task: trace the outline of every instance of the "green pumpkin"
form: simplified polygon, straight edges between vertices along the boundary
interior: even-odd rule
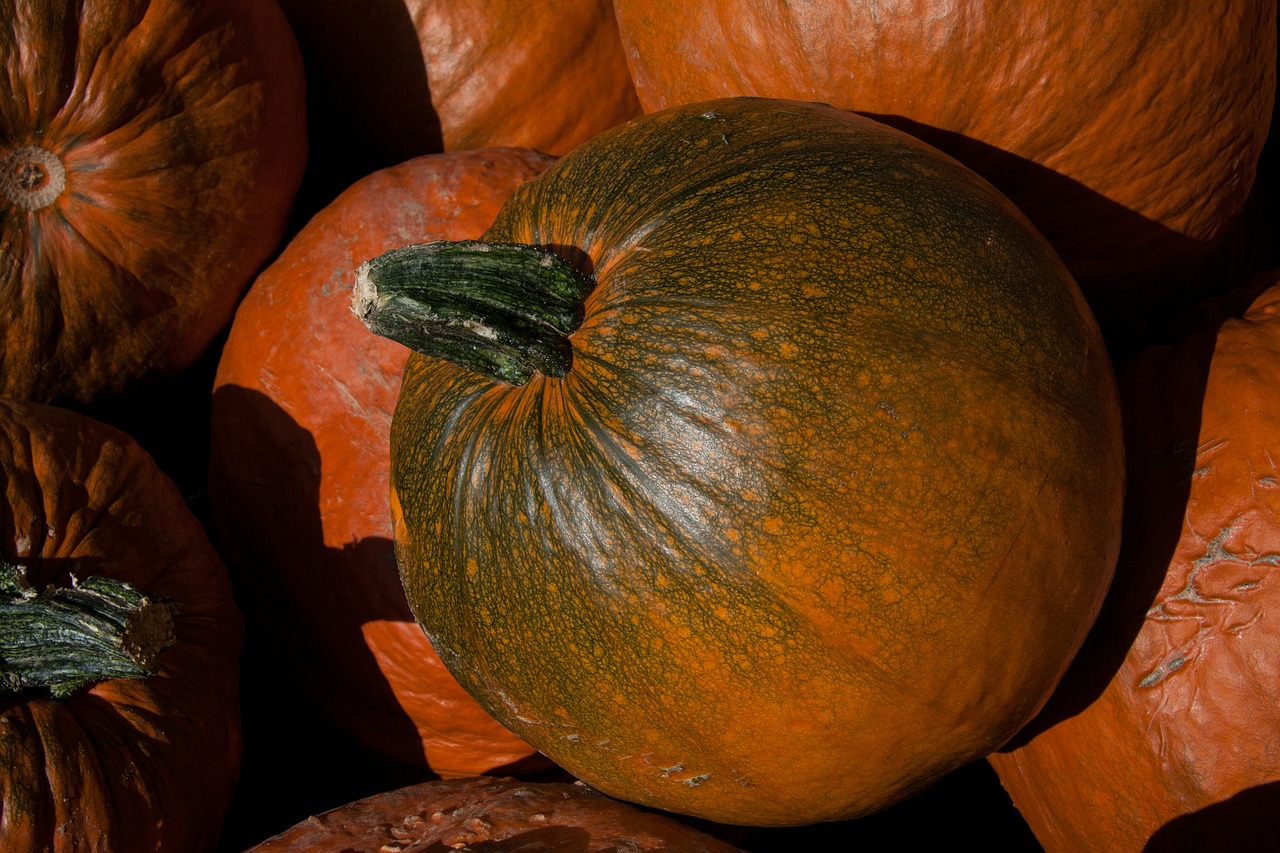
[[[392,503],[398,561],[415,616],[455,677],[496,718],[585,782],[622,799],[731,824],[786,825],[850,818],[885,807],[1003,744],[1043,705],[1097,614],[1118,554],[1124,457],[1114,376],[1094,319],[1061,261],[1008,201],[957,162],[882,124],[822,105],[742,97],[671,109],[637,119],[585,143],[512,196],[480,243],[405,247],[363,265],[354,304],[371,328],[413,345],[391,429]]]

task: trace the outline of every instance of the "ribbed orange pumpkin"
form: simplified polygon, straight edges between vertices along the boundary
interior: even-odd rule
[[[229,321],[239,298],[281,240],[306,159],[303,75],[297,43],[274,0],[47,0],[0,4],[0,258],[0,395],[32,399],[89,401],[157,378],[173,376],[192,365]]]
[[[478,707],[446,671],[410,614],[394,562],[389,498],[389,429],[407,350],[371,336],[351,312],[348,293],[352,271],[363,260],[408,241],[479,236],[514,187],[544,169],[550,158],[527,150],[494,149],[425,156],[372,174],[355,184],[311,220],[254,283],[238,311],[222,353],[213,388],[209,502],[218,540],[265,633],[305,688],[309,701],[364,745],[383,755],[448,776],[534,769],[547,763]]]
[[[15,401],[0,401],[0,521],[0,559],[23,568],[32,591],[88,585],[94,577],[124,582],[148,597],[167,599],[173,609],[170,642],[149,643],[155,635],[140,619],[120,638],[127,649],[151,644],[154,661],[140,677],[111,677],[75,688],[63,699],[35,686],[0,695],[0,846],[7,853],[122,851],[189,853],[214,849],[228,809],[241,761],[239,682],[242,624],[223,563],[174,485],[130,437],[97,421],[60,408]],[[7,681],[14,657],[0,654],[0,681]],[[90,663],[103,657],[95,642]]]
[[[1280,551],[1280,270],[1262,279],[1269,286],[1242,317],[1173,345],[1149,349],[1126,364],[1121,372],[1130,471],[1123,550],[1112,591],[1096,629],[1044,713],[1014,745],[989,759],[1037,838],[1049,851],[1255,851],[1280,849],[1280,588],[1275,583]]]
[[[656,5],[646,0],[616,0],[616,13],[640,98],[646,111],[728,95],[756,95],[821,101],[875,116],[921,137],[964,162],[1003,190],[1056,246],[1105,323],[1129,313],[1143,314],[1169,295],[1171,278],[1227,231],[1245,202],[1270,120],[1276,80],[1276,3],[1272,0],[1206,0],[1190,4],[1154,0],[1008,3],[999,0],[795,3],[784,0],[706,0]]]
[[[904,797],[1005,742],[1035,713],[1067,666],[1100,606],[1118,549],[1123,467],[1115,381],[1095,322],[1061,261],[1014,207],[976,175],[918,140],[850,112],[796,102],[741,97],[649,114],[586,142],[514,193],[480,243],[413,245],[370,262],[357,277],[357,306],[371,326],[422,349],[408,361],[390,435],[396,553],[413,610],[452,673],[496,717],[586,783],[621,798],[728,823],[798,824],[863,815]]]

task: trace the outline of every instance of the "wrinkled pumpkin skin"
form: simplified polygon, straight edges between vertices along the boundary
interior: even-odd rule
[[[582,785],[560,782],[526,783],[513,778],[477,778],[422,783],[366,797],[307,820],[251,848],[245,853],[347,853],[354,850],[496,850],[563,851],[575,853],[615,853],[626,851],[668,850],[683,853],[741,853],[738,849],[664,815],[613,800]]]
[[[61,701],[26,692],[0,698],[0,848],[9,853],[101,850],[190,852],[214,849],[240,768],[239,667],[243,627],[224,565],[174,485],[131,438],[96,421],[63,409],[16,401],[0,401],[1,557],[25,565],[32,587],[67,586],[70,574],[107,576],[177,602],[173,644],[161,652],[154,677],[104,680]]]
[[[641,101],[647,111],[716,97],[754,95],[816,100],[875,116],[919,136],[969,165],[1008,195],[1055,245],[1104,322],[1148,310],[1175,289],[1170,281],[1226,232],[1246,202],[1270,119],[1276,81],[1276,4],[1270,0],[1212,0],[1200,3],[1138,2],[955,2],[947,0],[883,3],[701,0],[657,7],[645,0],[615,0],[616,13]]]
[[[582,780],[622,799],[733,824],[802,824],[862,815],[902,798],[1006,741],[1039,708],[1076,650],[1102,601],[1118,547],[1123,468],[1115,385],[1096,325],[1068,272],[1015,209],[973,173],[905,135],[852,113],[790,101],[730,99],[652,114],[588,142],[512,195],[484,239],[546,246],[595,277],[566,377],[510,386],[417,353],[409,359],[391,428],[391,459],[397,554],[411,606],[447,666],[492,714]]]
[[[1243,316],[1173,345],[1149,349],[1123,366],[1120,375],[1130,458],[1125,546],[1103,615],[1063,686],[1025,737],[989,759],[1014,802],[1046,850],[1270,850],[1280,848],[1280,695],[1280,629],[1273,578],[1280,548],[1280,502],[1275,471],[1280,446],[1280,274],[1272,272],[1268,287]]]
[[[429,153],[497,146],[527,147],[559,157],[601,131],[640,114],[610,0],[561,0],[533,5],[517,0],[280,0],[300,42],[306,63],[317,165],[307,180],[345,185],[366,173]]]
[[[350,272],[365,259],[407,241],[476,238],[491,222],[502,202],[517,185],[539,173],[551,159],[524,149],[493,149],[424,156],[373,174],[356,183],[310,221],[254,283],[238,311],[217,367],[211,413],[210,505],[220,547],[265,619],[263,626],[315,703],[344,730],[377,753],[451,777],[547,763],[475,704],[444,668],[409,612],[394,563],[388,502],[390,421],[408,351],[369,334],[349,309]]]
[[[274,0],[55,0],[37,3],[9,3],[0,8],[0,242],[0,301],[6,320],[0,333],[0,394],[17,398],[88,402],[155,379],[173,376],[192,365],[230,320],[236,303],[268,256],[277,249],[306,160],[305,107],[301,61],[294,37]]]

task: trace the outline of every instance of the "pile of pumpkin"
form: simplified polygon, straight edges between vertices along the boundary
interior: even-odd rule
[[[0,2],[0,287],[0,469],[7,529],[0,540],[0,849],[31,850],[648,849],[757,851],[867,842],[897,809],[955,841],[961,773],[990,773],[1028,850],[1280,850],[1280,471],[1280,265],[1274,147],[1277,23],[1273,0],[1054,4],[577,0],[556,3],[267,0]],[[990,842],[997,812],[968,814]]]

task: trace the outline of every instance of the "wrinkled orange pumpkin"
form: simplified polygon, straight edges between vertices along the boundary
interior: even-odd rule
[[[646,111],[728,95],[758,95],[820,101],[872,115],[918,136],[963,161],[1004,191],[1055,245],[1106,323],[1116,315],[1145,312],[1168,293],[1171,277],[1203,253],[1229,228],[1246,200],[1270,120],[1276,82],[1276,4],[1271,0],[1084,2],[1077,3],[928,0],[884,3],[699,0],[660,7],[644,0],[616,0],[616,13],[637,88]]]
[[[306,63],[316,164],[307,180],[340,189],[364,174],[426,153],[496,146],[526,147],[558,156],[605,129],[641,112],[609,0],[568,0],[531,4],[514,0],[280,0],[301,44]]]
[[[738,849],[672,818],[611,799],[580,784],[556,782],[528,783],[513,779],[475,778],[424,783],[373,795],[313,817],[251,848],[247,853],[348,853],[353,850],[492,851],[561,851],[565,853],[614,853],[665,850],[681,853],[734,853]]]
[[[390,421],[407,353],[401,346],[372,337],[351,312],[348,294],[350,271],[366,258],[408,241],[479,236],[515,186],[542,171],[550,158],[523,149],[494,149],[425,156],[373,174],[356,183],[308,223],[254,283],[238,311],[218,364],[211,413],[210,506],[218,539],[234,573],[256,604],[255,614],[314,704],[362,743],[381,754],[449,776],[546,766],[529,747],[484,713],[445,670],[411,615],[395,567],[388,495]]]
[[[623,799],[732,824],[792,825],[859,816],[896,802],[1003,743],[1034,715],[1065,669],[1100,607],[1118,548],[1123,466],[1115,383],[1096,323],[1061,261],[1014,207],[975,174],[913,138],[853,113],[796,101],[736,98],[656,112],[593,138],[514,192],[482,240],[407,246],[372,260],[356,275],[356,307],[372,328],[413,346],[391,426],[391,480],[397,556],[412,609],[453,675],[498,719],[589,785]]]
[[[1042,716],[1010,747],[989,758],[1006,789],[1041,843],[1050,851],[1280,850],[1280,604],[1275,583],[1280,544],[1280,270],[1263,280],[1270,285],[1243,316],[1176,344],[1143,351],[1120,370],[1130,470],[1124,545],[1114,586],[1096,630]]]
[[[214,850],[240,768],[239,667],[243,627],[224,565],[174,485],[129,436],[80,414],[32,403],[5,401],[0,403],[1,562],[23,567],[29,592],[64,594],[106,580],[128,584],[153,604],[164,602],[165,624],[129,611],[101,611],[131,627],[122,638],[93,621],[91,654],[76,654],[77,669],[100,672],[100,663],[120,664],[96,642],[108,635],[148,657],[132,675],[89,679],[61,688],[14,675],[18,656],[7,643],[14,623],[7,606],[0,622],[6,650],[0,653],[0,682],[21,688],[0,690],[0,849],[13,852],[106,850],[184,853]]]
[[[280,241],[306,159],[303,77],[296,41],[274,0],[49,0],[3,4],[0,11],[0,257],[0,306],[6,319],[0,332],[0,394],[43,401],[62,399],[86,402],[192,366],[230,319],[237,300]]]

